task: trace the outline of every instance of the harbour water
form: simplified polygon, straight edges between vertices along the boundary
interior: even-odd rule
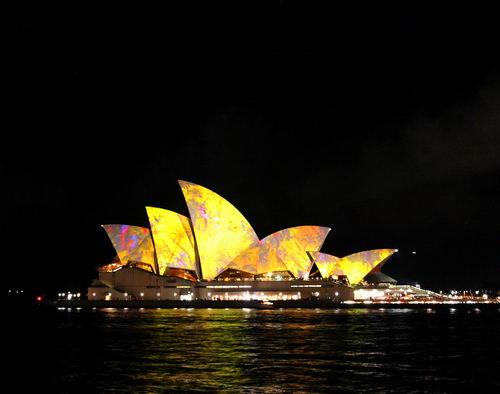
[[[7,366],[3,370],[5,392],[47,391],[52,392],[132,392],[136,393],[208,391],[227,392],[416,392],[500,392],[500,309],[496,308],[450,308],[436,309],[377,308],[327,309],[111,309],[40,308],[9,310],[5,324],[8,332],[3,337]]]

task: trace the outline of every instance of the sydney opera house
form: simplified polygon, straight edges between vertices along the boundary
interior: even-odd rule
[[[353,299],[353,288],[364,281],[367,276],[379,272],[382,266],[396,250],[392,249],[380,249],[361,252],[338,258],[320,251],[331,228],[311,225],[293,227],[279,231],[260,239],[248,221],[232,204],[214,192],[202,186],[184,181],[179,181],[189,212],[189,217],[162,208],[146,207],[150,228],[119,224],[102,225],[117,252],[116,258],[109,264],[98,268],[99,276],[88,289],[88,300],[290,300],[309,299],[342,301]]]

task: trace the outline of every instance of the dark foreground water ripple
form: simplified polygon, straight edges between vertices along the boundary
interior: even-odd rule
[[[4,385],[8,392],[46,391],[53,392],[181,392],[185,391],[257,392],[500,392],[500,312],[497,308],[481,309],[444,308],[440,310],[413,309],[261,310],[173,309],[143,310],[103,309],[93,310],[32,310],[10,313],[6,322],[8,334],[3,336],[6,361]]]

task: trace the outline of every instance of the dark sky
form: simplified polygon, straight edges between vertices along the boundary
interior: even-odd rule
[[[7,39],[3,51],[2,89],[6,94],[1,162],[2,192],[3,286],[18,286],[43,291],[87,286],[96,274],[95,267],[113,259],[113,248],[99,224],[118,223],[147,226],[146,205],[158,206],[188,215],[177,178],[207,186],[229,200],[246,216],[260,237],[289,226],[311,224],[333,227],[322,251],[340,256],[373,248],[400,248],[400,252],[386,264],[384,271],[404,283],[417,282],[432,289],[500,287],[499,253],[500,141],[500,25],[498,9],[480,8],[366,7],[360,3],[350,9],[283,1],[241,4],[199,1],[167,2],[161,6],[122,2],[18,2],[9,10]]]

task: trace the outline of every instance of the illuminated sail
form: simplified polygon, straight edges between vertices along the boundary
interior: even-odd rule
[[[389,257],[396,252],[396,249],[377,249],[355,253],[341,258],[322,253],[308,252],[320,270],[323,277],[327,278],[333,275],[346,275],[351,285],[356,285],[370,272],[377,267],[385,263]]]
[[[317,252],[308,251],[311,258],[316,265],[320,273],[323,278],[328,278],[333,275],[345,275],[340,269],[339,263],[341,259],[335,256],[329,254]]]
[[[282,230],[272,234],[259,241],[258,245],[244,251],[227,267],[257,274],[278,271],[289,271],[297,278],[304,278],[308,276],[312,264],[306,252],[308,250],[319,250],[321,247],[330,229],[325,227],[315,226],[299,226]]]
[[[345,272],[351,284],[354,285],[358,284],[361,280],[377,266],[383,264],[391,256],[396,252],[396,249],[377,249],[357,253],[346,256],[341,259],[340,266],[341,270]]]
[[[175,212],[164,209],[152,207],[146,207],[148,217],[150,222],[153,239],[156,250],[158,266],[160,275],[165,275],[167,268],[178,268],[190,270],[197,272],[196,256],[193,236],[188,218]]]
[[[149,230],[142,227],[118,224],[110,224],[106,225],[102,225],[113,245],[116,251],[122,265],[126,265],[132,261],[136,261],[151,265],[154,273],[155,262],[154,247],[151,238]]]
[[[271,242],[267,242],[271,239],[268,237],[260,241],[258,245],[250,248],[242,252],[227,268],[232,268],[254,274],[258,274],[277,271],[287,271],[288,269],[279,256],[278,251]]]
[[[220,273],[243,251],[257,244],[259,239],[252,227],[240,212],[230,203],[214,192],[204,187],[185,181],[179,181],[182,190],[189,210],[200,258],[200,262],[203,278],[209,280],[213,279]]]
[[[280,257],[286,265],[289,271],[293,274],[295,278],[300,278],[307,279],[311,268],[312,264],[306,252],[309,251],[319,251],[321,248],[326,237],[331,229],[326,227],[316,226],[300,226],[290,228],[278,233],[280,237],[274,236],[276,245],[279,246],[278,252]]]

